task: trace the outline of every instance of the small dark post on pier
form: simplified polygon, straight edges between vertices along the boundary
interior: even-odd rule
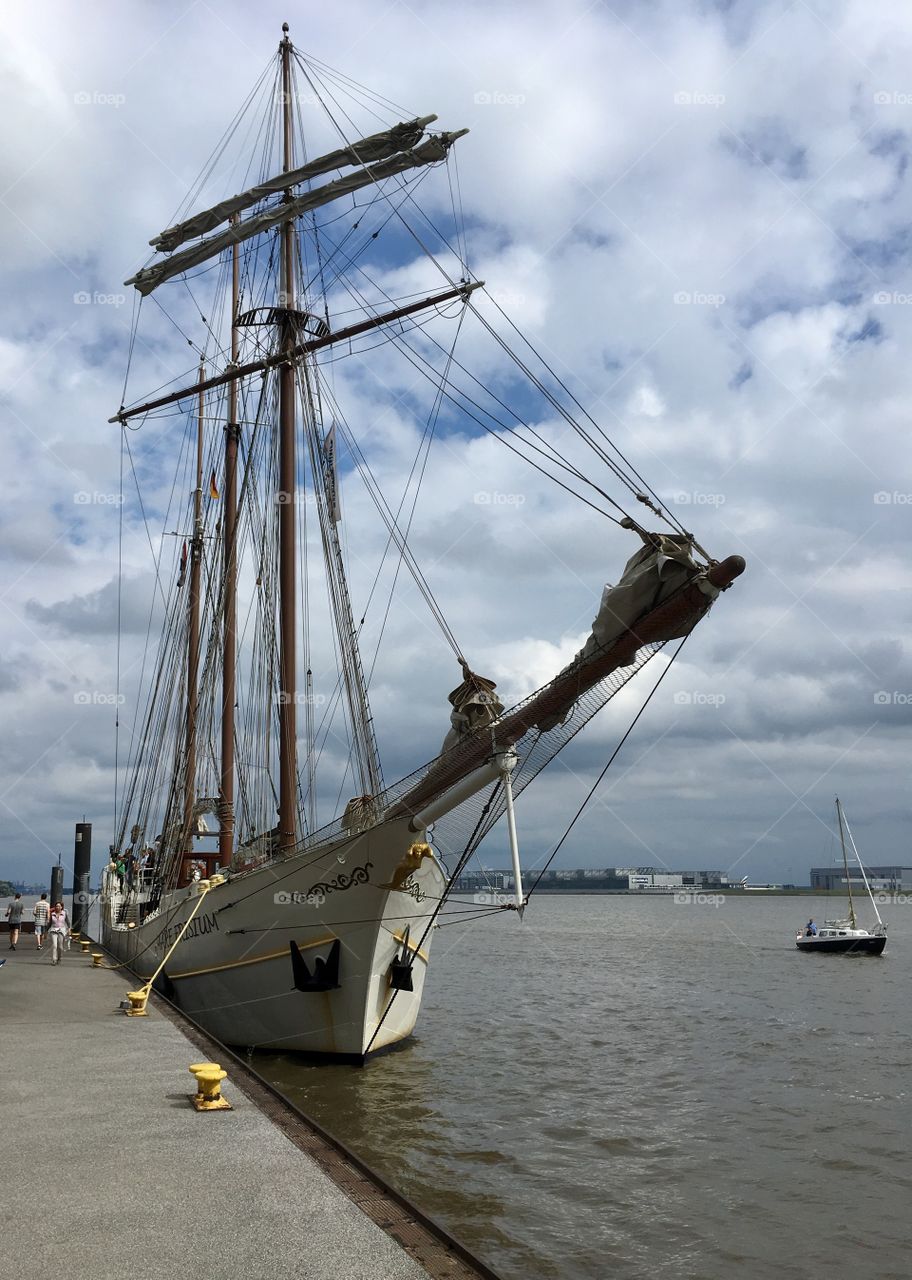
[[[63,900],[63,868],[59,863],[52,868],[50,887],[50,901],[52,905]]]
[[[76,823],[75,836],[73,910],[72,924],[74,932],[84,933],[87,929],[89,912],[92,826],[89,822]]]

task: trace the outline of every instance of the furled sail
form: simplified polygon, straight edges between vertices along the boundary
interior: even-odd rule
[[[437,119],[435,113],[427,116],[400,123],[389,130],[366,137],[316,159],[287,173],[281,174],[217,204],[164,231],[149,242],[158,251],[169,253],[186,241],[211,231],[234,214],[257,203],[269,195],[282,191],[330,171],[356,165],[373,164],[415,147],[419,142],[426,126]]]
[[[144,297],[165,281],[217,255],[232,244],[243,242],[316,207],[407,170],[443,160],[454,141],[469,131],[465,129],[452,132],[444,132],[413,149],[339,179],[247,219],[199,243],[143,269],[124,283],[134,285]]]
[[[673,596],[690,581],[711,603],[720,592],[700,569],[693,557],[693,539],[688,535],[649,533],[641,532],[644,544],[628,561],[618,583],[605,585],[591,632],[584,646],[558,675],[558,680],[583,667],[593,658],[603,653],[626,633],[634,629],[638,620]],[[664,630],[662,638],[666,641],[684,636],[692,629],[693,619],[686,616]],[[543,732],[560,723],[571,707],[571,701],[566,707],[545,716],[537,723]],[[625,665],[628,655],[619,653],[617,666]],[[636,654],[634,648],[629,655],[630,662]]]
[[[617,584],[605,586],[591,633],[584,646],[576,655],[568,671],[608,646],[648,611],[664,601],[700,571],[692,556],[693,540],[686,535],[646,534],[649,540],[629,559]],[[703,577],[696,581],[712,601],[719,592]]]
[[[504,713],[505,708],[495,692],[496,686],[494,682],[471,671],[463,660],[464,681],[448,695],[453,709],[450,719],[451,727],[440,750],[444,753],[461,740],[477,730],[494,722]]]

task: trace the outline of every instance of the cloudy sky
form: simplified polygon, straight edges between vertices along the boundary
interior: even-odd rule
[[[831,799],[839,791],[868,862],[909,862],[907,740],[912,714],[908,542],[912,482],[907,441],[912,320],[907,154],[912,138],[912,13],[900,5],[831,0],[710,3],[365,4],[94,3],[7,7],[3,68],[1,378],[6,487],[0,511],[0,700],[0,874],[40,880],[59,853],[70,861],[73,823],[86,814],[101,850],[112,836],[115,710],[103,697],[114,689],[120,442],[107,419],[121,401],[133,299],[121,282],[148,258],[147,240],[169,223],[290,22],[296,45],[419,115],[436,111],[442,127],[472,130],[457,146],[470,264],[675,512],[715,555],[744,554],[749,571],[694,634],[562,855],[560,864],[718,867],[738,877],[806,882],[808,868],[832,858]],[[412,542],[470,662],[519,697],[560,669],[584,638],[601,590],[635,548],[624,534],[544,482],[500,445],[453,427],[427,469]],[[452,658],[404,602],[371,688],[388,780],[432,755],[447,726],[446,694],[459,680]],[[530,864],[547,854],[640,702],[631,686],[522,800],[521,841]],[[392,492],[424,425],[403,404],[383,410],[369,382],[350,380],[345,412]],[[356,604],[383,538],[368,531],[366,503],[346,476],[346,523]],[[147,609],[149,554],[143,524],[126,508],[125,616]],[[393,399],[407,388],[406,372],[382,365],[378,384]],[[486,359],[467,334],[467,357]]]

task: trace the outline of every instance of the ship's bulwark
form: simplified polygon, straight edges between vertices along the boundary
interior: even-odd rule
[[[422,837],[403,820],[381,824],[362,834],[240,874],[211,889],[163,971],[167,992],[177,1005],[220,1041],[233,1046],[344,1056],[355,1060],[389,1046],[412,1033],[420,1007],[432,930],[421,939],[446,886],[442,869],[432,855],[404,864],[411,845]],[[109,949],[144,978],[153,974],[199,900],[193,887],[166,895],[159,912],[134,928],[112,924],[125,900],[120,894],[106,895],[104,940]],[[337,937],[342,942],[337,989],[302,991],[295,988],[290,946],[293,940],[312,970],[318,958],[326,960]],[[405,947],[412,962],[412,991],[391,988],[389,968]]]

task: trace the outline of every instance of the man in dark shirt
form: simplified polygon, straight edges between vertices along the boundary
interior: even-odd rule
[[[21,893],[17,893],[12,903],[7,907],[6,916],[9,922],[10,940],[9,949],[15,950],[18,942],[24,906]]]

